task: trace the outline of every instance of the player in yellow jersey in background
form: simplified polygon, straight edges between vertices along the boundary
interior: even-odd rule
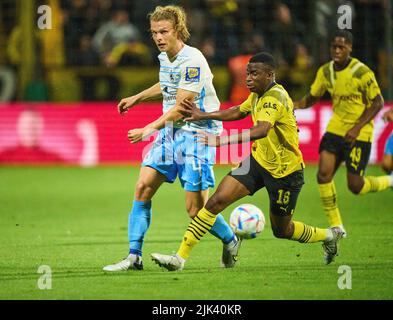
[[[304,183],[303,171],[304,165],[302,155],[298,145],[298,130],[293,111],[293,102],[284,88],[275,82],[275,73],[276,65],[273,57],[267,53],[259,53],[251,58],[247,66],[247,86],[251,93],[246,101],[240,105],[225,110],[205,113],[196,108],[194,103],[187,101],[182,102],[182,111],[186,116],[185,121],[197,121],[211,119],[226,121],[239,120],[251,114],[254,124],[248,131],[230,136],[216,137],[203,134],[199,137],[203,142],[211,146],[216,146],[254,141],[252,147],[251,155],[242,161],[239,167],[230,172],[221,182],[216,191],[189,225],[177,254],[173,255],[165,255],[157,253],[152,254],[153,260],[163,267],[171,271],[183,269],[185,261],[190,255],[191,250],[211,227],[214,223],[217,215],[234,202],[248,195],[252,195],[261,188],[266,187],[270,201],[270,217],[272,230],[276,237],[299,241],[305,243],[323,242],[326,264],[331,263],[337,254],[338,241],[342,236],[341,228],[322,229],[306,225],[301,222],[292,220],[298,196]]]
[[[393,176],[381,176],[377,177],[365,176],[365,171],[370,155],[374,124],[373,119],[383,107],[384,100],[374,74],[366,65],[355,58],[351,57],[353,38],[351,32],[344,30],[339,30],[333,35],[330,46],[331,61],[321,66],[318,71],[314,82],[311,86],[310,91],[303,99],[294,103],[295,109],[302,109],[310,107],[318,101],[327,90],[332,97],[333,113],[319,147],[319,164],[317,178],[320,194],[326,216],[331,227],[337,226],[346,234],[338,207],[336,190],[333,178],[341,163],[345,161],[347,172],[347,181],[349,190],[355,194],[362,194],[381,191],[393,185]]]

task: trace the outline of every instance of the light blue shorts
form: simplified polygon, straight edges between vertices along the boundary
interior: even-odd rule
[[[151,148],[142,162],[142,166],[147,166],[156,170],[166,176],[166,182],[173,183],[178,175],[182,186],[187,191],[197,191],[204,190],[210,187],[214,187],[215,182],[213,168],[215,162],[216,152],[216,148],[207,146],[197,142],[196,131],[187,131],[170,127],[166,127],[160,130]]]
[[[384,154],[393,155],[393,132],[389,137],[386,143],[385,147]]]

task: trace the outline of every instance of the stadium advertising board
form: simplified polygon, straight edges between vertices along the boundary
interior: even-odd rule
[[[160,103],[148,103],[135,107],[123,116],[118,115],[115,103],[90,103],[74,104],[17,103],[0,106],[0,163],[28,163],[39,164],[60,163],[85,166],[93,166],[99,164],[124,163],[139,163],[153,141],[153,137],[143,142],[136,144],[130,144],[126,137],[129,129],[142,127],[159,116],[162,112]],[[331,105],[327,103],[321,103],[310,109],[296,111],[296,116],[299,128],[300,146],[306,162],[313,163],[317,162],[319,141],[331,115]],[[369,163],[378,163],[381,159],[385,143],[393,128],[393,124],[388,124],[382,121],[383,110],[377,116],[375,120],[374,140]],[[250,144],[241,146],[223,147],[217,150],[219,164],[236,163],[250,152]],[[249,128],[252,124],[249,117],[245,120],[224,123],[224,134],[229,134]],[[393,106],[393,103],[385,103],[385,110]],[[222,104],[225,109],[230,104]]]

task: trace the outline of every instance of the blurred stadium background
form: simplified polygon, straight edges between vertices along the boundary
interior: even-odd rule
[[[0,162],[14,163],[39,162],[64,162],[89,166],[101,163],[139,162],[147,142],[131,148],[126,138],[126,130],[144,125],[161,114],[160,104],[146,104],[136,107],[123,119],[116,114],[117,100],[140,91],[158,81],[158,52],[150,38],[147,15],[156,5],[181,4],[188,14],[191,37],[189,44],[199,47],[210,63],[214,76],[214,84],[224,108],[242,101],[249,94],[244,85],[244,67],[250,54],[263,50],[271,51],[279,61],[277,80],[287,88],[294,100],[301,98],[307,91],[318,67],[329,59],[329,36],[337,27],[339,5],[349,5],[352,10],[352,31],[355,39],[353,55],[368,65],[375,72],[388,108],[393,97],[392,0],[355,0],[351,1],[329,0],[310,1],[240,0],[186,0],[180,1],[126,0],[1,0],[0,5],[0,103]],[[297,112],[301,146],[307,162],[316,162],[319,139],[330,113],[330,101],[325,102],[312,109]],[[386,139],[393,127],[382,122],[379,115],[376,120],[375,140],[370,162],[378,162]],[[42,11],[43,4],[51,8],[51,21],[42,19],[46,11]],[[250,126],[249,120],[239,124],[226,126],[227,130]],[[38,28],[40,18],[48,26],[49,21],[51,29]],[[228,162],[237,161],[236,157]]]

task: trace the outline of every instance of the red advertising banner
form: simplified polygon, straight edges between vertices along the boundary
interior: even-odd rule
[[[10,163],[14,164],[23,163],[61,163],[85,166],[113,163],[139,163],[153,141],[153,136],[147,141],[136,144],[130,144],[127,138],[127,131],[134,128],[140,128],[162,115],[161,103],[147,103],[136,106],[123,116],[119,115],[115,103],[93,103],[71,104],[36,103],[16,103],[14,104],[0,104],[0,163]],[[309,109],[296,111],[296,117],[299,125],[300,145],[306,162],[316,162],[318,158],[318,148],[320,139],[331,115],[331,105],[323,103]],[[370,163],[379,162],[382,156],[384,145],[393,128],[393,124],[384,123],[381,118],[383,111],[378,114],[375,120],[374,140],[371,154]],[[250,145],[245,144],[232,148],[224,147],[217,150],[217,163],[237,163],[249,153]],[[224,123],[224,134],[231,134],[252,127],[251,118],[239,121]],[[393,104],[385,103],[385,110],[391,108]],[[230,106],[227,104],[222,104],[223,109]]]

